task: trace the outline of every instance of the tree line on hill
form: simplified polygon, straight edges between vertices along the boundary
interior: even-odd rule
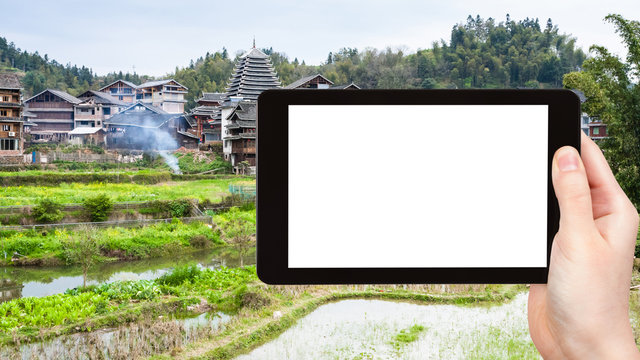
[[[320,73],[336,84],[347,84],[353,82],[363,88],[465,88],[562,87],[562,75],[579,69],[586,57],[585,53],[575,46],[575,39],[565,34],[561,34],[550,18],[542,29],[538,19],[513,20],[507,15],[506,20],[497,23],[495,19],[469,16],[466,22],[454,25],[448,41],[443,40],[433,43],[430,48],[408,53],[401,49],[371,49],[343,48],[336,52],[330,52],[325,62],[319,65],[308,65],[270,48],[262,50],[268,54],[283,85],[288,84],[304,76]],[[85,66],[64,65],[39,54],[25,52],[0,36],[0,68],[13,68],[24,73],[23,84],[27,96],[34,94],[46,88],[58,88],[76,96],[89,89],[97,89],[118,79],[123,79],[139,84],[152,78],[148,76],[121,72],[98,76]],[[224,48],[212,54],[210,53],[167,75],[189,88],[187,110],[195,106],[195,100],[204,92],[224,92],[235,63],[241,53],[232,58]]]

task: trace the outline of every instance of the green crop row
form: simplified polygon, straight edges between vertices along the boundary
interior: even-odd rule
[[[179,249],[201,248],[209,244],[222,243],[218,235],[212,231],[208,225],[198,222],[187,224],[175,220],[171,223],[161,223],[143,227],[125,228],[119,227],[99,229],[96,233],[96,240],[100,247],[101,252],[106,258],[137,259],[161,256]],[[0,231],[0,255],[6,253],[8,262],[14,253],[21,254],[20,262],[26,264],[38,264],[37,259],[57,259],[61,263],[69,263],[64,254],[64,242],[72,238],[83,235],[76,230],[56,229],[52,230]]]
[[[211,298],[222,299],[237,296],[237,289],[242,289],[246,284],[257,280],[255,267],[238,268],[200,269],[195,264],[175,269],[176,270],[154,281],[142,280],[117,282],[84,288],[68,290],[66,293],[39,298],[28,297],[14,300],[0,304],[0,333],[14,331],[29,333],[38,328],[72,324],[88,320],[93,317],[129,306],[131,300],[146,302],[157,300],[159,296],[169,297],[178,295],[195,296],[207,296]],[[187,276],[180,275],[179,281],[166,281],[178,274],[187,274]]]
[[[186,197],[196,198],[201,201],[218,202],[228,193],[229,185],[241,182],[253,181],[253,179],[245,177],[236,177],[216,179],[209,179],[190,181],[179,181],[171,183],[148,184],[126,183],[72,183],[70,175],[65,175],[71,180],[56,186],[37,186],[33,183],[28,186],[6,186],[0,187],[0,206],[21,205],[33,205],[43,198],[50,198],[59,203],[80,203],[86,198],[101,194],[105,194],[115,202],[147,201],[160,200],[174,200]],[[59,174],[61,179],[65,176],[64,174]],[[0,179],[8,179],[9,177],[0,177]]]

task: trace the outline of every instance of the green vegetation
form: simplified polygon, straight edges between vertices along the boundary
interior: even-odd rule
[[[62,256],[67,264],[78,264],[82,267],[83,273],[83,287],[86,287],[87,274],[90,268],[103,260],[101,253],[100,245],[97,240],[97,232],[95,228],[83,226],[76,231],[76,233],[68,239],[62,241]]]
[[[250,218],[246,215],[252,212],[241,212],[238,208],[234,208],[220,216],[220,217],[226,220],[221,222],[219,225],[221,236],[226,243],[234,248],[238,253],[240,257],[240,266],[243,266],[243,259],[248,253],[250,249],[254,246],[256,241],[254,236],[256,231],[255,216],[255,211],[253,212],[254,216]]]
[[[223,267],[217,270],[206,269],[194,271],[178,268],[166,277],[153,281],[118,282],[79,289],[71,289],[65,293],[41,298],[25,298],[14,300],[0,304],[0,344],[12,342],[16,339],[33,340],[48,333],[41,328],[59,327],[49,335],[58,335],[63,332],[74,332],[81,328],[90,330],[92,325],[107,326],[119,323],[118,317],[112,316],[102,323],[97,319],[102,315],[128,312],[135,319],[139,318],[145,307],[155,307],[153,301],[163,296],[162,302],[177,301],[183,304],[191,304],[197,301],[197,296],[204,296],[217,302],[223,302],[227,296],[236,296],[237,290],[258,279],[254,267],[232,269]],[[130,300],[140,301],[135,304]],[[178,275],[188,273],[187,276]],[[166,281],[169,277],[173,281]]]
[[[599,146],[602,148],[616,178],[627,195],[638,209],[640,209],[640,134],[637,130],[640,126],[640,86],[637,85],[640,66],[640,21],[627,20],[620,15],[611,14],[604,19],[613,24],[628,50],[626,61],[611,53],[605,47],[593,45],[590,50],[596,54],[584,62],[582,71],[568,74],[563,78],[565,87],[578,89],[584,92],[587,99],[582,108],[590,116],[603,121],[607,126],[608,138],[599,141]]]
[[[337,84],[355,83],[365,88],[443,88],[541,86],[559,87],[563,74],[578,69],[586,55],[580,50],[575,50],[575,40],[560,32],[549,18],[542,27],[538,19],[513,20],[507,15],[505,21],[468,16],[466,22],[454,25],[448,41],[442,40],[433,44],[430,48],[407,54],[400,50],[387,50],[345,48],[329,53],[325,62],[319,65],[308,65],[295,58],[291,61],[283,52],[276,52],[271,48],[263,49],[270,57],[281,81],[286,85],[304,76],[321,73]],[[48,87],[67,91],[74,96],[90,89],[97,89],[118,79],[123,79],[138,84],[148,80],[149,76],[119,72],[96,77],[89,68],[60,64],[44,55],[22,51],[4,38],[0,37],[0,66],[19,68],[27,96],[37,93]],[[186,110],[193,108],[202,92],[224,92],[227,81],[237,59],[230,57],[226,48],[221,51],[206,54],[183,68],[176,67],[174,74],[167,74],[188,88]]]
[[[88,197],[103,193],[108,196],[115,202],[145,201],[160,200],[174,200],[183,198],[186,194],[201,201],[218,202],[228,193],[229,184],[245,181],[253,181],[249,177],[233,177],[224,179],[212,179],[189,181],[181,181],[170,183],[163,183],[151,185],[124,183],[92,183],[88,184],[72,183],[62,183],[57,187],[41,186],[6,186],[0,188],[0,206],[17,205],[29,205],[38,203],[39,199],[46,198],[54,199],[60,203],[81,203]],[[59,175],[64,178],[63,174]]]
[[[89,197],[83,200],[83,205],[85,212],[86,217],[92,222],[99,222],[106,221],[113,210],[114,205],[112,200],[105,194],[99,194],[97,195]]]
[[[145,214],[157,214],[164,217],[165,216],[177,218],[191,216],[192,209],[193,205],[189,199],[177,199],[175,200],[155,200],[149,203],[148,207],[140,210],[140,213]]]
[[[194,153],[186,153],[182,154],[178,152],[174,153],[178,159],[178,164],[183,174],[195,174],[208,171],[217,170],[212,172],[218,174],[230,173],[232,169],[231,164],[213,153],[208,154],[206,153],[199,153],[195,156]]]
[[[32,215],[36,222],[41,223],[54,223],[60,221],[64,216],[62,211],[63,205],[58,203],[51,199],[47,198],[41,198],[37,205],[32,209]]]
[[[171,223],[161,223],[138,228],[106,228],[98,230],[94,236],[95,241],[99,246],[101,255],[114,260],[122,260],[139,259],[163,256],[182,250],[193,249],[192,244],[194,237],[203,238],[212,243],[221,243],[219,237],[205,224],[198,222],[187,224],[175,220]],[[81,264],[81,259],[69,255],[65,242],[72,238],[82,237],[82,232],[78,230],[57,229],[44,231],[27,230],[23,231],[0,231],[0,235],[3,239],[4,251],[9,254],[16,252],[25,256],[16,260],[12,264],[35,265],[50,265],[63,263],[72,264]],[[7,265],[11,264],[11,259],[2,259]]]

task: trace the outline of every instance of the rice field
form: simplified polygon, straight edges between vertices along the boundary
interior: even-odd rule
[[[236,360],[285,359],[301,359],[305,358],[324,359],[541,359],[529,336],[526,307],[528,293],[521,293],[512,301],[506,304],[487,307],[447,305],[424,305],[400,302],[373,300],[345,300],[321,306],[275,339],[245,355],[240,356]]]

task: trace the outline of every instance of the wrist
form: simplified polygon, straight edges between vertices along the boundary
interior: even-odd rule
[[[563,354],[565,358],[574,359],[609,359],[613,360],[618,359],[636,359],[640,360],[640,353],[629,325],[627,330],[616,332],[609,332],[605,334],[601,334],[590,336],[585,336],[581,341],[570,344],[565,344]]]

